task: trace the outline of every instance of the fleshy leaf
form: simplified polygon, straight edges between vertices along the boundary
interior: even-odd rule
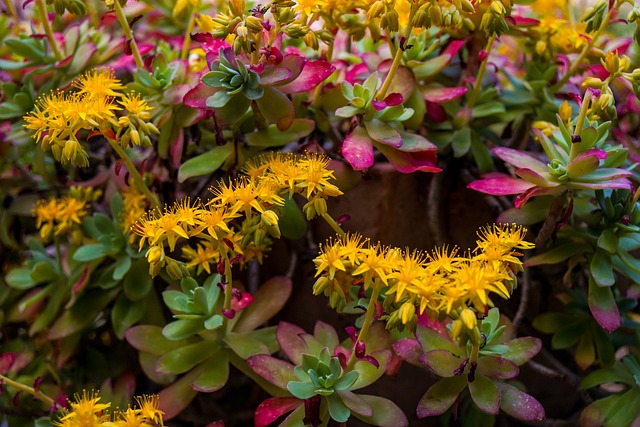
[[[211,150],[205,153],[189,159],[183,163],[178,172],[178,181],[183,182],[187,179],[192,177],[206,175],[210,174],[219,169],[224,163],[227,158],[232,154],[234,145],[230,143],[224,145],[215,147]]]
[[[431,102],[438,103],[442,103],[446,102],[451,101],[460,97],[467,93],[468,89],[465,87],[444,87],[436,88],[426,87],[421,89],[421,93],[424,99]]]
[[[125,334],[125,338],[133,347],[139,351],[148,353],[160,356],[168,352],[186,345],[189,341],[173,341],[169,340],[163,336],[161,327],[153,325],[140,325],[130,328]]]
[[[535,158],[533,156],[522,151],[505,147],[497,147],[492,150],[500,159],[518,168],[527,168],[540,173],[544,173],[548,171],[547,165]]]
[[[373,143],[365,128],[358,126],[345,138],[342,147],[342,154],[355,170],[363,170],[367,169],[373,165],[374,161]]]
[[[203,372],[192,384],[193,389],[202,392],[213,392],[218,390],[226,384],[229,374],[229,361],[226,351],[221,351],[202,364]]]
[[[264,129],[253,132],[246,135],[247,144],[250,146],[262,147],[263,148],[284,146],[307,136],[315,129],[315,121],[306,119],[294,119],[287,131],[279,131],[276,125],[271,125]]]
[[[405,361],[414,365],[418,365],[420,356],[424,353],[420,345],[417,340],[409,338],[403,338],[393,344],[393,348],[397,355],[401,357]]]
[[[427,352],[421,356],[419,360],[434,373],[440,377],[450,377],[454,376],[456,369],[457,371],[465,359],[458,357],[446,350],[433,350]]]
[[[229,348],[243,359],[246,359],[251,356],[259,354],[269,354],[269,349],[263,342],[246,334],[228,333],[227,334],[224,340]]]
[[[376,141],[397,148],[401,147],[403,143],[402,137],[398,131],[386,123],[376,119],[372,119],[371,121],[364,121],[364,124],[369,136]]]
[[[156,365],[156,372],[166,374],[178,374],[186,372],[218,352],[220,348],[220,343],[213,341],[202,341],[197,343],[187,345],[164,354],[158,361]]]
[[[302,354],[307,352],[307,345],[305,341],[302,337],[307,334],[304,330],[296,325],[286,322],[281,321],[278,325],[276,331],[276,337],[281,349],[292,363],[299,366],[302,362]]]
[[[460,393],[467,385],[467,380],[466,376],[452,376],[454,377],[443,378],[430,387],[425,394],[420,400],[417,407],[417,417],[424,418],[432,416],[437,416],[441,415],[450,408],[458,397]]]
[[[351,414],[349,408],[345,405],[337,394],[332,394],[325,397],[328,404],[329,413],[332,419],[337,422],[342,423],[347,421]]]
[[[599,287],[600,286],[611,286],[615,284],[615,277],[611,260],[611,256],[605,251],[598,248],[595,252],[591,260],[590,267],[590,271],[591,275]]]
[[[380,350],[370,355],[375,358],[378,363],[378,367],[366,360],[357,360],[353,369],[360,374],[356,382],[352,385],[351,390],[356,390],[367,386],[378,380],[385,372],[391,358],[391,352],[388,350]]]
[[[221,89],[211,87],[201,82],[199,82],[195,87],[186,93],[183,99],[184,105],[192,108],[203,109],[207,108],[206,100],[213,95]]]
[[[539,353],[542,347],[542,343],[540,339],[533,337],[520,337],[504,343],[508,348],[507,352],[501,355],[501,357],[510,360],[514,363],[519,366],[525,363]]]
[[[285,276],[277,276],[270,279],[259,287],[257,291],[254,295],[254,300],[242,313],[242,315],[234,327],[234,332],[249,332],[264,323],[280,311],[287,301],[291,293],[292,287],[291,279]]]
[[[303,402],[299,399],[292,397],[276,397],[272,398],[269,398],[263,401],[256,409],[254,416],[255,427],[265,427],[267,426],[276,420],[281,416],[299,407]]]
[[[486,376],[478,374],[473,382],[468,382],[470,394],[475,404],[483,411],[494,415],[499,412],[501,399],[500,398],[500,394],[498,388],[494,382]]]
[[[369,416],[364,416],[354,411],[354,416],[370,425],[384,427],[405,427],[409,425],[407,417],[401,409],[394,403],[386,398],[369,395],[360,395],[358,396],[373,408],[373,415]]]
[[[574,179],[590,173],[597,169],[601,160],[606,159],[607,155],[605,151],[601,149],[590,149],[580,154],[573,160],[566,165],[566,172],[570,179]]]
[[[268,355],[261,354],[250,357],[245,363],[259,375],[271,383],[282,389],[286,390],[289,382],[298,380],[294,373],[294,366],[289,363]]]
[[[313,89],[325,80],[335,71],[335,67],[326,61],[322,60],[317,60],[306,63],[299,76],[294,81],[278,87],[281,92],[290,94],[304,92]]]
[[[343,402],[350,410],[356,414],[364,416],[369,416],[373,415],[373,410],[371,406],[358,395],[348,390],[341,390],[336,392]]]
[[[192,388],[192,382],[198,378],[202,374],[202,369],[195,369],[182,377],[168,387],[162,390],[158,393],[159,399],[159,409],[164,412],[164,421],[169,420],[177,415],[185,409],[197,394],[198,392]]]
[[[498,387],[500,391],[501,398],[500,407],[503,411],[515,418],[524,421],[540,421],[546,419],[544,409],[540,403],[533,397],[506,383],[499,382]]]
[[[486,357],[482,357],[478,360],[477,373],[491,378],[502,379],[500,380],[512,379],[518,376],[519,370],[516,364],[512,361],[503,357],[497,357],[490,356]]]
[[[419,325],[416,330],[416,337],[421,345],[425,352],[433,350],[447,350],[455,355],[462,356],[461,351],[457,344],[432,329]]]
[[[612,292],[611,287],[599,287],[594,278],[590,278],[589,283],[589,287],[588,302],[590,310],[595,319],[602,328],[609,333],[611,333],[621,325],[621,319],[618,307],[616,303]]]
[[[255,101],[259,108],[261,113],[269,123],[276,123],[278,130],[283,131],[289,129],[294,119],[294,109],[293,104],[285,94],[271,87],[267,86],[264,89],[264,96]]]
[[[474,181],[467,185],[467,188],[475,190],[484,193],[497,196],[519,194],[531,188],[535,187],[535,185],[522,179],[514,178],[505,175],[504,177],[494,178],[487,178]]]

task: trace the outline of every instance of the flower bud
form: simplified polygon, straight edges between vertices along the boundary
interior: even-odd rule
[[[401,306],[400,311],[400,315],[402,323],[406,325],[407,324],[415,317],[415,305],[409,302],[406,302]]]
[[[152,264],[164,261],[165,257],[164,247],[162,246],[154,246],[150,247],[146,254],[147,261],[151,264]]]
[[[368,20],[372,20],[381,16],[385,9],[385,4],[382,0],[378,0],[370,7],[367,13],[367,18]]]
[[[465,327],[469,330],[476,328],[477,324],[477,319],[474,311],[468,308],[465,308],[460,314],[460,318],[462,321]]]

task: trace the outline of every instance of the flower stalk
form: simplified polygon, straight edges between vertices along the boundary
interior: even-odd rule
[[[58,45],[55,39],[51,25],[49,21],[44,0],[36,0],[36,6],[48,41],[55,56],[58,61],[62,60],[64,58],[63,54]],[[10,1],[6,3],[12,3]]]
[[[144,64],[136,42],[134,38],[126,16],[122,7],[119,0],[115,0],[114,4],[116,17],[122,28],[126,38],[129,43],[134,59],[135,63],[138,68],[144,68]]]
[[[467,105],[468,108],[473,108],[481,89],[482,83],[487,66],[490,52],[494,43],[496,38],[496,34],[493,34],[488,40],[486,45],[485,50],[487,54],[483,61],[482,61],[477,74],[473,90],[468,102]]]
[[[41,391],[11,379],[1,374],[0,375],[0,383],[2,383],[12,387],[21,392],[26,393],[41,401],[50,407],[54,408],[57,407],[56,401]]]
[[[137,169],[123,148],[118,143],[118,142],[110,138],[106,138],[111,146],[125,164],[138,190],[144,194],[151,204],[153,209],[159,209],[160,207],[158,200],[145,183]]]

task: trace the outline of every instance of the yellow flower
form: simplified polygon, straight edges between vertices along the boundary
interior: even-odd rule
[[[87,427],[95,427],[99,426],[108,419],[108,415],[103,412],[110,407],[110,403],[102,404],[98,403],[101,399],[94,390],[88,395],[85,389],[80,397],[77,393],[74,397],[74,401],[69,401],[72,410],[60,420],[62,422],[56,424],[60,426],[65,426],[69,425]]]
[[[395,293],[395,301],[399,303],[405,296],[405,290],[411,286],[420,287],[425,279],[426,271],[424,267],[425,259],[425,255],[417,250],[411,253],[405,251],[394,265],[394,270],[390,275],[391,283],[393,283],[387,293],[391,294]],[[406,323],[403,316],[403,323]]]
[[[33,210],[33,214],[36,218],[36,226],[40,231],[40,235],[42,239],[47,239],[53,231],[54,223],[58,214],[59,208],[57,199],[53,198],[48,200],[39,200],[36,204]]]
[[[378,245],[362,250],[362,257],[359,265],[351,274],[355,277],[363,274],[365,289],[371,285],[372,285],[373,279],[379,279],[384,285],[388,285],[389,276],[392,269],[392,263],[387,257],[387,249]]]
[[[316,266],[316,273],[315,278],[322,274],[327,273],[328,279],[332,280],[338,270],[342,271],[346,271],[345,264],[343,258],[342,245],[339,240],[334,243],[329,242],[325,245],[321,245],[319,254],[313,261]]]
[[[77,78],[73,83],[73,87],[77,88],[80,94],[87,94],[95,98],[112,97],[118,97],[122,94],[116,91],[121,91],[125,88],[115,76],[113,69],[94,69]]]
[[[163,418],[164,412],[159,409],[159,395],[144,395],[136,398],[137,402],[140,407],[140,415],[148,422],[155,424],[163,425]]]
[[[182,249],[183,258],[187,259],[187,268],[196,268],[196,274],[200,274],[203,270],[210,274],[212,274],[210,264],[216,264],[220,259],[220,253],[212,243],[213,242],[204,241],[201,243],[197,244],[196,250],[188,246],[184,246]]]
[[[78,200],[72,197],[66,197],[61,199],[58,206],[59,208],[56,218],[58,225],[56,226],[55,235],[61,234],[72,228],[75,224],[79,225],[82,221],[82,218],[87,215],[87,203],[84,201]]]
[[[306,194],[300,193],[309,201],[315,193],[325,198],[330,196],[335,197],[343,194],[338,187],[330,183],[328,179],[335,179],[333,171],[327,169],[330,159],[325,156],[311,153],[307,153],[305,157],[299,160],[299,173],[296,178],[297,182],[296,187],[301,190],[306,190]]]

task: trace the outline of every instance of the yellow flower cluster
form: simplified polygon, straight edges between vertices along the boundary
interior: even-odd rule
[[[24,116],[25,127],[35,132],[34,137],[44,151],[51,150],[56,160],[64,164],[74,164],[80,167],[88,167],[88,154],[79,140],[91,136],[91,132],[98,132],[108,137],[118,139],[121,133],[120,143],[124,146],[129,144],[150,146],[149,134],[158,133],[158,129],[151,123],[150,107],[137,95],[127,95],[123,93],[124,88],[111,70],[105,69],[91,71],[77,78],[73,85],[73,90],[63,92],[57,91],[42,96],[36,101],[35,110]],[[116,118],[116,112],[124,110],[124,116]]]
[[[329,297],[331,306],[342,308],[351,297],[349,292],[354,284],[362,283],[365,291],[372,287],[384,297],[383,305],[389,316],[387,321],[389,328],[400,324],[412,326],[416,321],[416,308],[421,314],[428,310],[432,313],[457,316],[458,313],[469,307],[473,307],[479,312],[483,313],[494,304],[489,297],[492,293],[508,300],[515,285],[515,273],[523,268],[516,249],[530,249],[534,245],[524,240],[526,229],[513,225],[494,225],[480,230],[476,248],[466,255],[459,255],[457,249],[439,248],[430,253],[412,252],[371,243],[357,235],[352,235],[329,242],[321,248],[319,256],[314,260],[317,272],[313,290],[316,295],[323,293]]]
[[[161,212],[156,210],[139,219],[132,228],[133,232],[141,237],[139,251],[148,243],[149,247],[146,256],[150,265],[150,275],[155,276],[164,266],[171,277],[180,278],[189,275],[188,268],[211,273],[211,264],[216,264],[220,259],[241,256],[243,264],[256,257],[261,263],[264,252],[269,248],[269,237],[280,238],[279,221],[286,197],[290,199],[297,193],[308,201],[302,208],[309,219],[327,214],[326,198],[343,194],[330,180],[334,178],[332,170],[327,169],[330,160],[323,156],[309,153],[299,156],[278,153],[258,157],[248,163],[243,176],[228,183],[220,183],[218,187],[210,190],[214,197],[207,202],[184,200]],[[172,253],[180,239],[184,240],[183,257],[189,262],[185,265],[168,256],[165,251],[165,241]],[[194,238],[200,239],[195,246],[188,245],[186,241]]]
[[[81,224],[82,220],[88,213],[89,204],[97,199],[101,196],[102,192],[89,187],[72,187],[68,195],[58,198],[52,198],[45,200],[39,200],[34,207],[33,211],[33,215],[36,219],[36,227],[39,229],[41,237],[46,240],[50,237],[52,233],[57,236],[67,232],[76,226]]]
[[[157,395],[146,395],[136,398],[138,405],[137,407],[129,407],[124,411],[119,410],[109,413],[110,403],[98,403],[101,399],[95,391],[88,394],[84,390],[82,396],[76,394],[73,401],[68,401],[71,408],[69,412],[57,421],[52,424],[59,427],[153,427],[158,425],[163,426],[163,418],[164,412],[158,409],[159,399]]]

